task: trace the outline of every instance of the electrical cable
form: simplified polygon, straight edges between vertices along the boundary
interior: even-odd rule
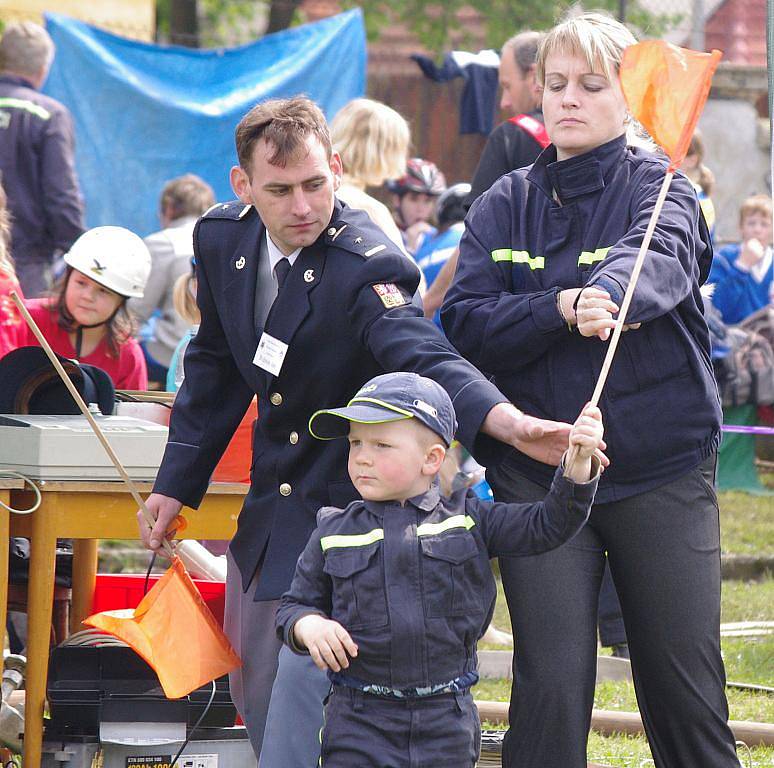
[[[214,679],[211,683],[211,689],[210,697],[203,711],[187,735],[185,740],[177,753],[171,762],[169,768],[174,768],[179,758],[191,739],[194,733],[203,721],[209,710],[214,700],[216,692],[216,682]]]
[[[41,492],[37,485],[28,477],[19,472],[12,470],[1,470],[0,477],[14,477],[22,480],[29,485],[35,495],[35,501],[31,507],[27,509],[16,509],[0,501],[0,506],[11,513],[18,514],[30,514],[34,512],[40,507],[42,500]]]
[[[148,590],[149,580],[152,570],[156,560],[157,554],[158,553],[154,552],[150,560],[145,576],[143,588],[143,595],[147,594]]]

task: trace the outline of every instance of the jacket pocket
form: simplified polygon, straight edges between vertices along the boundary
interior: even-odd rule
[[[484,593],[485,578],[482,572],[483,568],[489,569],[488,559],[480,557],[476,541],[469,532],[421,537],[423,580],[425,611],[427,618],[435,618],[483,612],[484,608],[481,597]]]
[[[344,547],[331,550],[326,553],[323,571],[333,579],[333,593],[332,618],[340,622],[349,630],[385,626],[388,622],[387,604],[383,578],[382,549],[381,544],[377,543],[364,547]]]

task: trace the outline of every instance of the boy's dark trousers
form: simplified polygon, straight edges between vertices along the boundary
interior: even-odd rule
[[[325,707],[325,719],[322,737],[322,768],[438,768],[474,768],[480,754],[480,723],[471,692],[402,699],[373,695],[343,686],[333,686]]]

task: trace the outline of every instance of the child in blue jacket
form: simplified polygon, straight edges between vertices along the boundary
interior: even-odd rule
[[[322,741],[322,766],[390,768],[439,765],[451,768],[474,767],[479,755],[479,721],[469,688],[478,681],[476,643],[491,619],[497,591],[488,559],[501,554],[530,555],[553,549],[573,537],[585,522],[594,497],[600,468],[595,452],[604,447],[599,409],[587,407],[572,429],[569,442],[578,455],[568,467],[566,456],[544,501],[529,504],[484,502],[465,489],[446,499],[439,496],[437,474],[457,427],[449,395],[437,383],[413,373],[390,373],[371,379],[344,408],[316,412],[310,421],[310,432],[321,440],[349,436],[349,475],[362,498],[343,509],[323,508],[318,514],[318,525],[299,560],[290,590],[283,597],[277,613],[277,631],[294,652],[310,653],[318,668],[327,670],[333,686],[326,705]]]

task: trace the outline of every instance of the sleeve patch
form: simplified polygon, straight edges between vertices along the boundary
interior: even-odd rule
[[[405,305],[409,302],[395,283],[372,284],[372,287],[383,304],[388,309]]]

